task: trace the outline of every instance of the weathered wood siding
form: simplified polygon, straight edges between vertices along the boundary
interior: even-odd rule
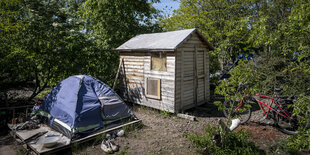
[[[175,81],[174,83],[175,77],[175,56],[174,52],[167,52],[167,71],[155,71],[151,70],[151,52],[140,51],[142,52],[120,52],[120,58],[124,60],[124,64],[121,68],[120,77],[121,78],[120,83],[121,95],[125,101],[131,102],[166,111],[175,112],[175,106],[174,108],[175,99],[174,101],[175,93]],[[145,92],[146,85],[145,84],[147,78],[157,78],[161,79],[161,100],[146,97]]]
[[[210,96],[209,85],[209,57],[207,45],[203,43],[200,39],[197,34],[192,34],[188,40],[182,44],[183,45],[176,50],[176,79],[175,83],[176,87],[175,92],[175,103],[176,111],[181,111],[204,103],[209,100]]]

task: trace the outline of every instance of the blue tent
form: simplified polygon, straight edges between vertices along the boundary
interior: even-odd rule
[[[117,126],[117,122],[133,116],[132,112],[119,96],[108,86],[102,82],[90,76],[84,75],[79,75],[75,76],[72,76],[64,80],[55,86],[42,103],[40,107],[39,115],[47,119],[47,123],[53,128],[61,132],[68,137],[71,138],[77,135],[84,134],[88,134],[102,128],[106,128],[109,126]]]

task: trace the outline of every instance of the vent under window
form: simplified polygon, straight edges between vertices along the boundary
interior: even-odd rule
[[[158,79],[147,78],[146,83],[146,96],[150,98],[159,99],[161,99],[161,81],[162,80]]]

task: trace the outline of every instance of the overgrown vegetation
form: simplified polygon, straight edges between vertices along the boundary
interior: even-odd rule
[[[130,147],[126,146],[125,148],[118,153],[116,154],[119,155],[125,155],[127,151]]]
[[[0,6],[0,103],[7,103],[8,97],[7,93],[10,88],[27,82],[32,83],[34,93],[30,96],[30,100],[38,95],[43,97],[46,92],[39,93],[47,87],[55,85],[60,80],[75,74],[89,74],[111,85],[117,68],[118,53],[106,51],[117,47],[130,38],[140,33],[156,32],[192,28],[198,28],[215,49],[209,52],[210,66],[210,73],[214,73],[229,66],[240,54],[256,53],[262,55],[257,60],[256,65],[251,62],[242,62],[229,73],[233,76],[228,80],[220,81],[215,93],[225,96],[225,100],[239,100],[246,91],[248,96],[257,93],[272,95],[274,89],[270,86],[283,88],[282,95],[298,95],[299,99],[294,105],[294,113],[303,115],[306,119],[300,123],[304,123],[309,119],[310,85],[310,63],[307,59],[310,55],[310,4],[308,0],[283,1],[261,0],[180,0],[181,4],[179,9],[175,11],[173,15],[159,18],[158,11],[151,4],[160,0],[132,0],[126,1],[118,0],[112,1],[86,0],[1,0]],[[289,138],[288,147],[296,151],[303,149],[309,149],[309,130],[300,129],[300,133]],[[199,146],[212,143],[210,139],[211,135],[188,137]],[[241,140],[237,137],[247,137],[236,133],[232,133],[226,140],[232,139]],[[211,134],[217,130],[211,128],[206,131]],[[128,127],[128,132],[136,129],[133,127]],[[216,152],[218,145],[211,145]],[[166,112],[162,111],[163,116],[169,116]],[[300,53],[296,57],[292,54],[296,52]]]
[[[216,1],[212,0],[180,0],[181,4],[179,9],[175,11],[173,15],[162,18],[160,23],[165,30],[175,30],[194,27],[198,28],[202,33],[215,48],[215,50],[210,52],[211,62],[210,72],[215,73],[219,68],[217,56],[223,70],[227,64],[232,63],[240,54],[261,53],[271,56],[278,56],[282,54],[290,56],[297,51],[303,51],[300,58],[310,56],[309,43],[310,30],[309,25],[310,21],[309,17],[310,3],[306,0],[289,1],[249,0],[242,0],[230,1],[220,0]],[[309,72],[309,63],[305,64],[299,64],[298,66]]]
[[[295,102],[293,106],[294,108],[294,115],[299,115],[304,116],[299,121],[300,124],[302,124],[300,128],[299,129],[299,133],[295,135],[290,136],[286,143],[283,144],[282,147],[283,150],[291,154],[298,154],[302,151],[308,151],[309,153],[310,147],[310,128],[309,130],[310,124],[310,109],[309,105],[310,101],[310,96],[301,95],[297,101],[298,102]]]
[[[171,113],[169,111],[165,110],[160,110],[160,114],[164,117],[167,118],[171,117]]]
[[[282,92],[282,96],[297,95],[297,99],[292,106],[294,109],[293,116],[303,116],[299,118],[300,127],[309,127],[310,113],[310,96],[304,95],[309,92],[310,84],[310,74],[298,70],[292,69],[292,64],[296,66],[296,60],[290,60],[284,56],[270,56],[262,55],[257,61],[255,66],[251,61],[241,63],[230,72],[231,76],[228,80],[219,81],[219,85],[216,89],[216,93],[224,96],[226,100],[231,100],[236,101],[240,100],[245,92],[250,96],[256,93],[266,94],[267,95],[272,96],[274,91],[274,87],[283,88]],[[281,149],[289,153],[297,153],[303,150],[310,150],[309,136],[310,130],[306,128],[299,128],[299,133],[290,137],[287,143],[283,143]],[[221,102],[216,102],[216,103],[222,111],[224,108]],[[246,87],[243,87],[245,83]]]
[[[262,153],[253,142],[249,141],[250,134],[242,131],[236,132],[229,132],[225,133],[222,128],[217,128],[210,125],[205,126],[205,131],[202,135],[194,134],[185,134],[184,137],[188,138],[195,146],[201,149],[201,153],[204,154],[216,154],[220,155],[225,154],[260,154]]]
[[[143,128],[143,126],[144,126],[142,122],[140,120],[140,122],[133,124],[127,125],[122,128],[124,131],[125,136],[127,136],[129,132],[134,132],[134,135],[135,137],[139,129]]]
[[[157,11],[148,0],[116,1],[86,0],[4,0],[0,2],[0,67],[0,88],[1,100],[5,96],[9,88],[19,83],[29,82],[33,83],[33,93],[30,97],[30,100],[36,96],[48,86],[53,86],[61,80],[71,75],[86,74],[96,77],[110,85],[112,84],[118,64],[118,53],[108,51],[117,47],[132,37],[140,33],[147,33],[161,30],[157,24],[153,20],[157,15]]]

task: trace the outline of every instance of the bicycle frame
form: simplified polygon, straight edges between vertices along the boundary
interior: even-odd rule
[[[264,113],[265,116],[267,117],[271,110],[284,117],[285,118],[287,118],[289,120],[293,119],[287,114],[285,110],[284,111],[275,100],[275,97],[266,96],[258,94],[255,95],[263,98],[266,98],[271,100],[271,101],[270,105],[267,104],[255,98],[254,98],[259,104]],[[278,108],[282,110],[284,112],[280,112],[276,110],[274,110],[276,109],[272,107],[272,104],[275,104]],[[234,110],[237,110],[242,107],[243,103],[244,103],[242,99],[240,102],[240,105]],[[268,110],[265,109],[264,106],[268,108]]]

